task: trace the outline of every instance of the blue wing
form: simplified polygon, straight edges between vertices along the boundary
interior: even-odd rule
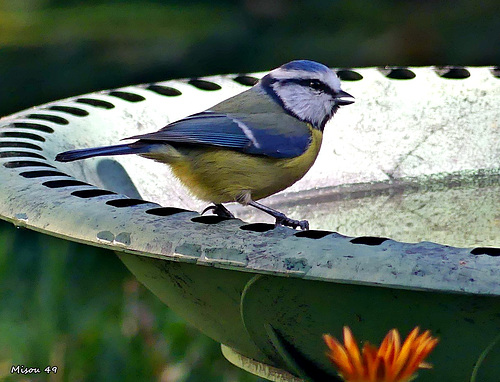
[[[139,139],[146,142],[185,143],[183,144],[217,146],[255,155],[261,155],[276,158],[289,158],[301,155],[306,151],[310,143],[311,133],[307,125],[286,114],[264,113],[241,114],[237,113],[223,113],[212,111],[205,111],[169,124],[157,132],[134,136],[126,139]]]

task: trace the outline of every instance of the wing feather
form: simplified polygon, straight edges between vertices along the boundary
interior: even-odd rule
[[[135,136],[125,139],[137,139],[150,142],[181,143],[192,145],[203,145],[227,148],[254,155],[261,155],[276,158],[290,158],[300,155],[306,151],[311,139],[311,133],[307,126],[294,118],[287,115],[278,116],[274,113],[255,113],[250,115],[241,113],[224,113],[212,111],[205,111],[190,116],[170,124],[156,132]]]

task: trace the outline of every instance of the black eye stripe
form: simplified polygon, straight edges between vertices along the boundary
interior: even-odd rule
[[[300,85],[305,87],[309,87],[317,91],[318,91],[335,96],[335,93],[328,85],[321,81],[317,79],[289,79],[285,80],[279,81],[284,84],[288,83],[292,83]]]
[[[321,81],[313,79],[308,81],[308,86],[314,89],[319,90],[323,89],[326,86]]]
[[[311,79],[313,80],[303,80],[302,83],[303,86],[307,86],[315,90],[321,91],[324,92],[328,92],[330,89],[327,85],[319,80],[315,79]]]

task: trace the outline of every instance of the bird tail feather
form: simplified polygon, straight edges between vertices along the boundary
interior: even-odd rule
[[[60,153],[55,157],[56,161],[65,162],[69,162],[93,157],[102,156],[116,155],[137,154],[145,153],[149,151],[148,145],[132,146],[129,144],[122,144],[118,145],[99,147],[73,150]]]

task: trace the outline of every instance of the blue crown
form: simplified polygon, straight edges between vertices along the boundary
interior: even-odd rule
[[[308,60],[296,60],[285,64],[281,66],[282,69],[287,70],[299,70],[313,72],[330,72],[330,69],[324,65],[317,62],[312,61]]]

